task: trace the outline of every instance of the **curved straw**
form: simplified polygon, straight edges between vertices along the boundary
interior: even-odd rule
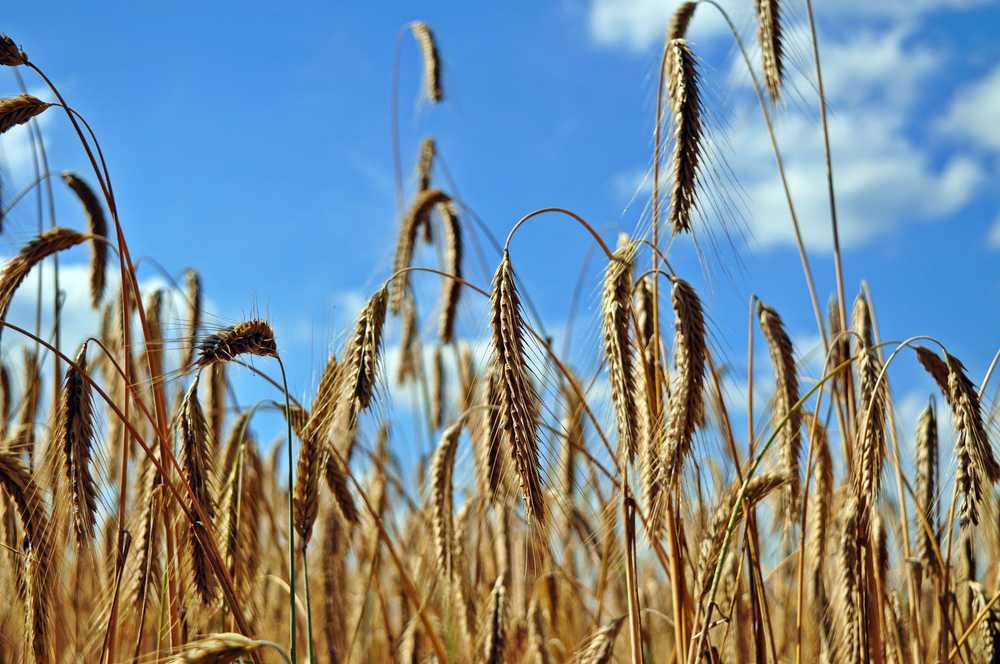
[[[591,224],[580,216],[573,212],[564,208],[558,207],[547,207],[538,209],[523,216],[516,222],[509,232],[504,245],[504,254],[508,251],[510,243],[514,235],[522,225],[532,218],[548,213],[560,213],[569,217],[577,222],[586,229],[595,240],[605,253],[609,260],[616,260],[613,253]]]

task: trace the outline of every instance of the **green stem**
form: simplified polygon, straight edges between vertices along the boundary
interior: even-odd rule
[[[288,443],[287,450],[288,510],[287,522],[288,534],[289,574],[289,598],[290,606],[289,629],[290,646],[289,651],[292,662],[296,661],[297,650],[296,645],[297,640],[296,599],[295,531],[293,522],[294,506],[293,492],[294,478],[293,435],[290,418],[286,416],[287,437]],[[281,373],[283,390],[285,399],[286,414],[291,412],[288,391],[286,373],[280,357],[276,357]]]

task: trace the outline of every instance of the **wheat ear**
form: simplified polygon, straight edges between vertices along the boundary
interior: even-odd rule
[[[100,304],[105,288],[105,271],[108,253],[107,236],[107,224],[103,207],[92,188],[81,178],[72,172],[64,171],[61,175],[65,183],[74,191],[84,210],[91,238],[92,249],[90,266],[91,270],[90,281],[92,305],[96,309]]]

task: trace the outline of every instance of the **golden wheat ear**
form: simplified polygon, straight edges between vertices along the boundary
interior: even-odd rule
[[[249,657],[251,653],[265,645],[263,642],[253,640],[236,633],[218,633],[207,635],[187,643],[179,652],[168,659],[166,664],[225,664]]]
[[[65,376],[60,394],[54,432],[54,439],[61,453],[62,465],[70,490],[73,523],[77,546],[86,547],[93,538],[96,518],[97,496],[96,486],[91,470],[91,452],[94,440],[93,408],[90,383],[86,376],[86,343],[76,355],[74,366],[70,366]]]
[[[24,124],[40,114],[52,105],[28,94],[22,94],[14,97],[0,99],[0,134],[3,134],[15,126]]]
[[[703,148],[702,143],[704,129],[696,58],[684,39],[675,39],[668,43],[668,96],[674,124],[674,145],[671,167],[672,185],[669,220],[674,233],[691,232],[691,217],[696,207],[697,185]]]
[[[75,194],[83,207],[88,224],[92,246],[90,283],[92,304],[95,309],[99,307],[105,288],[105,270],[108,252],[107,237],[107,225],[103,207],[92,188],[81,178],[72,172],[64,171],[60,176]]]
[[[180,444],[180,459],[185,481],[190,485],[192,499],[200,504],[201,509],[210,521],[214,518],[215,510],[214,464],[207,423],[200,405],[197,393],[199,381],[197,376],[181,402],[178,429]],[[188,536],[191,570],[195,586],[205,604],[210,603],[214,596],[214,576],[209,566],[208,554],[196,528],[201,527],[203,536],[211,524],[189,524]],[[197,512],[192,505],[192,511]]]
[[[674,12],[668,25],[667,34],[667,42],[677,39],[684,39],[698,4],[696,1],[685,1],[680,4]]]
[[[420,46],[423,55],[424,71],[424,94],[432,103],[439,103],[444,99],[441,78],[441,63],[436,41],[433,33],[429,26],[423,21],[414,21],[410,25],[413,36]]]
[[[251,319],[226,328],[201,340],[198,346],[197,366],[205,367],[221,362],[228,362],[243,354],[270,357],[278,355],[273,330],[268,322],[258,319]]]
[[[635,381],[634,348],[632,333],[632,274],[637,244],[623,235],[616,250],[605,271],[602,296],[602,324],[604,352],[607,361],[617,422],[619,457],[633,461],[638,451],[639,430],[639,414]]]
[[[784,77],[784,44],[780,5],[780,0],[756,0],[756,12],[758,24],[758,36],[760,44],[763,64],[763,69],[766,87],[773,103],[778,102]]]
[[[0,35],[0,65],[7,66],[16,66],[23,65],[28,63],[28,57],[24,51],[14,42],[12,38],[5,34]]]

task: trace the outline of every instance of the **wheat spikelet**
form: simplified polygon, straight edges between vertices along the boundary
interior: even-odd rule
[[[826,428],[820,422],[809,422],[808,429],[815,427],[816,434],[812,444],[815,451],[815,464],[813,470],[813,492],[809,498],[810,502],[808,511],[809,521],[807,529],[808,535],[807,550],[814,572],[811,579],[813,600],[818,601],[822,593],[822,561],[825,560],[829,526],[832,515],[833,493],[833,462]]]
[[[463,270],[461,266],[463,253],[462,236],[456,209],[452,201],[440,205],[444,234],[444,248],[443,271],[461,278]],[[442,289],[440,311],[439,336],[442,343],[447,344],[453,341],[456,316],[461,292],[461,283],[454,279],[444,278],[442,282]]]
[[[42,499],[42,494],[28,470],[14,454],[5,451],[0,453],[0,487],[13,503],[26,533],[25,539],[27,550],[23,558],[26,567],[27,623],[28,631],[31,635],[31,650],[36,664],[44,664],[50,662],[50,632],[55,560],[49,525],[48,510]]]
[[[487,621],[484,627],[484,636],[480,662],[484,664],[503,664],[506,641],[506,632],[505,628],[506,616],[506,588],[502,574],[496,580],[489,596],[486,614]]]
[[[103,208],[92,188],[82,179],[72,172],[64,171],[61,176],[65,183],[73,190],[83,207],[87,218],[92,247],[90,281],[92,304],[94,308],[98,307],[103,296],[105,284],[105,269],[108,251],[107,240],[107,225]]]
[[[427,24],[422,21],[413,21],[410,25],[413,36],[420,46],[422,52],[424,65],[424,93],[428,100],[437,104],[443,100],[443,94],[441,82],[441,63],[435,39],[433,33]]]
[[[206,367],[219,362],[227,362],[243,354],[272,357],[278,356],[273,330],[268,322],[258,319],[251,319],[226,328],[201,340],[198,346],[198,354],[197,363],[199,367]]]
[[[637,245],[623,234],[616,250],[605,271],[602,295],[602,323],[604,350],[610,376],[612,397],[617,419],[618,441],[618,455],[633,460],[638,450],[639,436],[638,428],[639,417],[633,360],[634,354],[631,331],[632,270]]]
[[[674,120],[674,146],[671,168],[673,181],[671,195],[669,220],[674,233],[691,232],[691,213],[696,207],[696,191],[703,136],[702,113],[696,59],[684,39],[675,39],[668,43],[668,97]]]
[[[799,499],[801,440],[801,412],[794,407],[800,396],[792,343],[777,312],[762,303],[758,303],[758,313],[761,329],[767,342],[775,376],[775,410],[773,419],[776,423],[788,417],[781,434],[781,457],[784,470],[789,479],[782,503],[782,513],[787,528],[797,520],[797,508]]]
[[[684,461],[690,449],[694,430],[704,417],[703,395],[706,343],[704,318],[699,298],[689,283],[677,278],[673,284],[671,296],[675,317],[674,358],[675,369],[667,408],[669,417],[665,441],[666,455],[664,466],[668,484],[675,482],[682,472]]]
[[[96,487],[91,471],[91,451],[94,440],[93,410],[90,384],[84,374],[86,370],[86,343],[80,349],[75,359],[75,366],[70,366],[65,376],[58,403],[54,434],[54,441],[61,453],[62,465],[70,489],[73,523],[77,546],[84,547],[92,540],[95,525],[97,501]]]
[[[917,516],[917,557],[920,562],[922,570],[935,570],[934,555],[938,516],[937,488],[938,484],[938,431],[935,412],[931,403],[919,415],[916,437],[916,481],[915,496],[916,508],[925,518],[931,533],[927,532]]]
[[[833,583],[833,638],[832,649],[836,656],[835,661],[850,664],[860,664],[863,660],[863,645],[860,630],[860,616],[861,608],[859,599],[861,575],[860,571],[861,565],[858,544],[860,533],[858,501],[853,496],[847,498],[847,502],[842,506],[838,519],[838,536],[836,553],[836,564],[832,568],[836,574]]]
[[[3,134],[15,126],[24,124],[45,111],[51,104],[42,101],[28,94],[21,94],[14,97],[0,99],[0,134]]]
[[[453,484],[452,480],[455,458],[462,428],[461,422],[456,422],[448,427],[442,434],[431,461],[432,493],[431,491],[432,519],[436,556],[440,574],[450,583],[453,573],[453,555],[455,547],[455,539],[453,511]]]
[[[616,639],[625,620],[625,616],[621,616],[612,620],[604,625],[588,638],[580,648],[573,661],[579,664],[611,664]]]
[[[697,7],[697,2],[693,1],[685,1],[680,4],[674,12],[668,25],[667,36],[667,43],[671,42],[677,39],[684,39],[690,23]]]
[[[16,66],[23,65],[28,63],[28,57],[24,51],[14,42],[12,38],[5,34],[0,34],[0,65],[7,66]]]
[[[430,223],[429,216],[436,205],[450,203],[451,198],[440,189],[428,189],[419,192],[403,217],[397,242],[393,265],[393,272],[395,273],[411,266],[417,231],[421,224]],[[408,289],[409,283],[409,273],[404,273],[395,277],[390,284],[391,293],[390,304],[390,311],[395,315],[399,314],[402,306],[404,294]]]
[[[445,402],[445,369],[442,348],[439,344],[434,350],[431,365],[431,385],[430,424],[433,429],[439,429],[443,426]]]
[[[418,183],[418,191],[424,191],[430,189],[433,167],[436,154],[436,141],[431,137],[427,137],[422,140],[417,167]]]
[[[510,451],[520,482],[526,510],[531,518],[544,521],[542,486],[539,470],[538,451],[537,412],[539,399],[527,367],[524,345],[524,326],[509,253],[505,251],[494,278],[494,286],[491,296],[491,343],[497,374],[498,431],[501,438],[500,446],[505,444]]]
[[[197,376],[181,402],[178,425],[180,444],[180,460],[185,480],[191,488],[191,496],[201,507],[206,517],[211,521],[215,515],[213,457],[208,428],[197,395],[199,380]],[[201,524],[191,523],[188,528],[188,539],[193,579],[196,587],[204,603],[209,604],[213,597],[213,576],[210,570],[206,551],[197,531],[200,526],[204,532],[212,523]]]
[[[25,245],[17,255],[6,263],[0,273],[0,321],[6,321],[7,313],[16,290],[34,266],[55,253],[68,249],[85,241],[86,236],[67,228],[56,227],[43,232]]]
[[[326,433],[332,424],[337,401],[337,392],[341,366],[338,362],[335,353],[330,353],[321,375],[317,391],[312,403],[311,409],[302,431],[301,437],[311,437]]]
[[[181,363],[182,369],[187,369],[193,365],[198,347],[198,335],[201,327],[202,305],[202,288],[199,274],[193,269],[189,268],[184,272],[185,286],[185,297],[188,305],[187,316],[188,337],[185,345]]]
[[[758,34],[762,56],[765,84],[772,102],[776,103],[779,98],[784,75],[784,60],[783,33],[780,15],[780,0],[756,0],[756,9],[758,24]]]
[[[168,664],[227,664],[249,656],[251,652],[261,647],[263,644],[236,633],[216,633],[207,635],[186,644],[181,651],[167,660]]]
[[[301,440],[293,494],[294,527],[300,538],[303,549],[308,545],[318,512],[319,502],[319,478],[323,463],[323,443],[318,434],[311,434]]]
[[[854,488],[858,503],[859,532],[867,535],[870,513],[874,509],[880,493],[882,471],[885,457],[885,426],[887,390],[885,378],[878,380],[882,366],[872,342],[872,325],[869,307],[864,295],[859,295],[854,304],[852,325],[860,344],[858,366],[861,402],[859,410],[857,430],[860,447],[855,455]]]

